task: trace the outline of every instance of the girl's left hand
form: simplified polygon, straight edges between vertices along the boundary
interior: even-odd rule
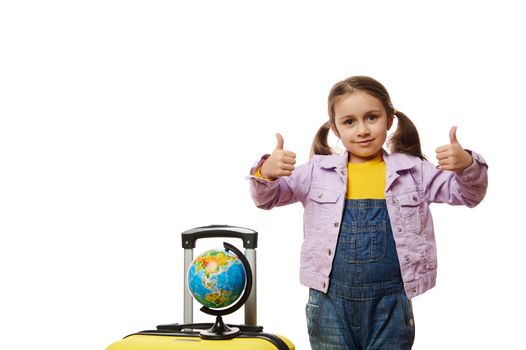
[[[460,173],[471,165],[473,161],[472,156],[465,150],[462,147],[459,143],[456,137],[456,133],[457,127],[455,126],[451,128],[449,135],[450,139],[450,144],[438,147],[436,150],[436,157],[438,160],[438,168],[444,170],[448,170],[458,172]]]

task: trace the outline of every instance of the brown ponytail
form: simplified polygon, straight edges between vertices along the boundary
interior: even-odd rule
[[[365,92],[378,99],[383,105],[387,114],[389,117],[396,116],[398,120],[397,128],[394,133],[389,139],[388,144],[390,151],[404,153],[424,159],[421,148],[418,132],[415,126],[412,122],[405,114],[394,110],[390,97],[385,87],[379,82],[372,78],[365,76],[353,76],[335,84],[330,91],[328,99],[328,105],[329,121],[323,124],[315,135],[311,149],[311,158],[313,154],[326,155],[333,154],[332,150],[328,143],[327,139],[329,131],[335,124],[335,114],[334,107],[337,101],[346,96],[358,90]]]
[[[418,131],[413,123],[406,115],[399,111],[395,111],[395,116],[397,117],[398,123],[397,128],[388,141],[388,145],[391,152],[403,153],[418,157],[423,160],[426,157],[422,154]]]
[[[328,143],[328,134],[330,130],[330,121],[328,121],[322,125],[317,132],[312,143],[310,155],[311,157],[316,154],[321,155],[332,155],[332,150]]]

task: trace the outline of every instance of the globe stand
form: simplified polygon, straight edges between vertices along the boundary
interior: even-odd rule
[[[246,286],[243,294],[237,302],[231,307],[224,309],[211,309],[205,306],[204,306],[199,310],[207,314],[216,316],[216,320],[213,326],[209,329],[200,332],[200,336],[202,339],[221,340],[230,339],[235,337],[241,333],[239,328],[235,327],[230,328],[222,321],[222,316],[232,313],[239,309],[247,300],[251,292],[253,279],[251,267],[245,255],[234,246],[228,243],[224,242],[223,243],[224,248],[233,252],[239,258],[243,265],[246,273]]]
[[[206,330],[200,332],[200,336],[202,339],[215,340],[221,340],[230,339],[235,337],[241,333],[240,329],[236,327],[229,328],[223,321],[222,317],[218,315],[214,324],[210,329]]]

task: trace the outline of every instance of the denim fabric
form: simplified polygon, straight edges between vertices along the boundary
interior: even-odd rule
[[[309,301],[306,308],[309,337],[312,350],[353,350],[357,349],[364,350],[407,350],[412,348],[415,331],[411,303],[404,292],[369,300],[355,301],[336,297],[310,288],[309,295]]]
[[[404,290],[396,248],[387,211],[385,200],[346,200],[342,223],[332,267],[330,283],[327,294],[311,289],[306,310],[308,327],[312,350],[365,349],[411,349],[414,338],[414,323],[411,304]]]

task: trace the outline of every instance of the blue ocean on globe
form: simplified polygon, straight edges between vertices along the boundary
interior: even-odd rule
[[[228,250],[221,250],[211,249],[198,256],[192,263],[187,273],[188,281],[188,288],[195,299],[204,306],[215,309],[224,308],[229,306],[235,302],[242,294],[245,287],[246,279],[246,274],[243,264],[235,254]]]

